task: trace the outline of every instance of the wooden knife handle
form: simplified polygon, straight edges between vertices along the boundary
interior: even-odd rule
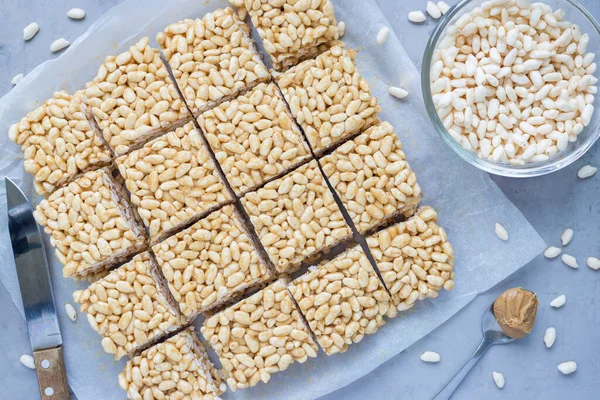
[[[56,348],[34,351],[33,356],[34,356],[36,371],[38,378],[39,387],[42,400],[70,400],[69,389],[67,379],[66,371],[63,358],[62,347],[56,347]]]

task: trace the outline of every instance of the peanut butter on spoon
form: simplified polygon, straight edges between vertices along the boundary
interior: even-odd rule
[[[534,326],[538,306],[538,302],[537,298],[533,292],[520,288],[511,288],[502,293],[495,301],[493,307],[494,316],[502,329],[507,335],[518,340],[531,332]]]

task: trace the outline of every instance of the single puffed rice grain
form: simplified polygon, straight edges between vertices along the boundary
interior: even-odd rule
[[[135,256],[132,260],[116,269],[84,290],[78,290],[73,293],[74,300],[80,304],[80,311],[86,313],[89,324],[102,338],[101,345],[106,352],[115,355],[115,360],[131,354],[145,345],[157,340],[181,326],[184,322],[178,311],[154,260],[148,251]]]
[[[340,38],[344,35],[346,26],[344,21],[339,21],[337,26]]]
[[[564,362],[558,365],[558,369],[562,374],[567,375],[571,374],[577,370],[577,366],[576,362],[572,361],[567,361],[569,362]]]
[[[551,258],[549,259],[556,258],[561,253],[561,249],[557,247],[553,246],[549,246],[544,252],[544,256],[547,258]]]
[[[213,366],[203,346],[196,337],[193,326],[164,341],[151,347],[128,361],[124,369],[118,376],[119,386],[127,392],[127,400],[139,400],[143,398],[162,399],[181,399],[218,400],[220,395],[225,391],[224,378],[221,373]]]
[[[74,322],[77,320],[77,313],[75,309],[70,303],[66,303],[65,306],[65,311],[69,319]]]
[[[426,18],[425,14],[421,11],[412,11],[408,13],[408,18],[410,22],[417,23],[421,23],[425,21],[427,19]]]
[[[69,46],[70,42],[63,38],[59,38],[51,43],[50,48],[51,52],[57,52]]]
[[[441,17],[442,13],[441,11],[435,3],[431,1],[427,1],[426,8],[427,13],[433,18],[435,19],[439,19]]]
[[[37,22],[32,22],[25,27],[23,31],[23,38],[26,42],[27,41],[31,39],[36,35],[39,30],[39,26]]]
[[[544,341],[545,346],[550,349],[553,345],[556,339],[556,330],[554,327],[550,327],[545,330],[543,341]]]
[[[360,75],[354,62],[357,53],[335,45],[327,52],[320,55],[315,59],[302,62],[284,73],[276,75],[276,79],[290,107],[292,114],[306,135],[310,145],[318,156],[327,149],[335,146],[353,135],[365,130],[369,127],[378,123],[377,114],[381,109],[376,98],[371,96],[369,85]]]
[[[301,131],[295,123],[279,90],[274,83],[261,83],[249,92],[200,115],[198,122],[206,137],[231,186],[239,197],[257,187],[293,169],[310,158],[310,149],[303,139]]]
[[[116,163],[130,193],[131,202],[136,206],[139,214],[149,231],[152,243],[157,243],[185,226],[218,207],[231,202],[232,198],[218,172],[193,123],[189,123],[153,140],[139,149],[117,159]]]
[[[561,295],[557,297],[550,302],[550,306],[554,308],[559,308],[563,306],[566,302],[566,297],[565,295]]]
[[[365,234],[401,214],[408,218],[414,213],[420,201],[421,191],[415,174],[406,160],[402,144],[388,121],[370,128],[352,140],[345,142],[332,153],[324,157],[320,161],[326,176],[343,203],[359,232]]]
[[[590,165],[586,165],[578,170],[577,174],[579,178],[583,179],[588,178],[592,176],[597,172],[597,168]]]
[[[255,228],[259,238],[273,263],[279,272],[288,272],[296,270],[305,262],[348,238],[351,234],[350,228],[345,222],[343,216],[326,184],[315,159],[282,177],[267,184],[256,191],[246,194],[241,201]]]
[[[358,244],[333,259],[300,276],[290,284],[289,289],[308,323],[318,342],[327,355],[345,352],[350,344],[360,342],[366,335],[374,333],[385,324],[385,316],[392,318],[396,316],[397,312],[391,301],[390,297],[373,269],[366,255]]]
[[[450,7],[447,3],[443,1],[439,1],[438,3],[437,1],[437,6],[441,13],[443,15],[447,13],[449,11]]]
[[[506,241],[509,239],[508,233],[507,231],[501,224],[497,223],[495,225],[495,232],[496,234],[501,240]]]
[[[589,268],[590,268],[594,270],[599,270],[600,268],[600,259],[599,259],[595,257],[588,257],[586,261]]]
[[[67,13],[67,15],[69,18],[78,20],[79,19],[83,19],[85,16],[85,12],[83,9],[79,8],[71,8]]]
[[[24,77],[23,73],[19,73],[12,78],[11,83],[14,85],[16,85],[21,82]]]
[[[389,88],[389,93],[393,96],[400,99],[407,97],[408,93],[409,92],[404,89],[399,87],[393,87],[393,86]]]
[[[562,233],[561,238],[562,247],[563,246],[565,246],[569,244],[573,237],[574,232],[572,229],[568,228]]]
[[[566,253],[561,256],[561,261],[562,259],[563,263],[570,267],[575,269],[579,267],[577,261],[575,257]]]
[[[495,371],[493,371],[492,375],[494,382],[498,388],[502,389],[504,387],[505,383],[505,379],[503,374],[499,372]]]
[[[267,383],[273,373],[285,370],[294,362],[304,363],[311,357],[317,357],[317,347],[308,328],[304,323],[291,295],[287,289],[285,280],[280,279],[257,293],[222,311],[206,319],[201,329],[202,335],[219,356],[223,369],[228,376],[227,383],[233,391],[254,386],[260,381]]]
[[[25,354],[24,354],[20,356],[19,360],[22,365],[30,369],[35,370],[35,363],[34,359],[31,355]]]
[[[428,363],[438,363],[441,359],[439,353],[431,351],[425,351],[420,357],[421,360]]]
[[[152,247],[170,290],[184,315],[190,319],[199,313],[216,307],[230,300],[233,296],[241,294],[255,286],[266,281],[270,276],[265,264],[261,259],[251,240],[251,236],[247,232],[240,217],[230,204],[223,208],[213,212],[188,228]]]
[[[389,35],[389,28],[387,27],[382,27],[378,32],[376,38],[376,43],[380,45],[385,43],[386,42]]]

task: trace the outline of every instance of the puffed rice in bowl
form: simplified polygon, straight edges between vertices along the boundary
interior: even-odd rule
[[[497,175],[512,177],[530,177],[544,175],[563,168],[580,158],[600,137],[600,115],[594,102],[598,83],[594,54],[600,53],[600,24],[575,0],[547,0],[533,4],[526,0],[463,0],[440,20],[429,40],[424,54],[421,82],[427,112],[435,128],[445,142],[464,160],[482,170]]]

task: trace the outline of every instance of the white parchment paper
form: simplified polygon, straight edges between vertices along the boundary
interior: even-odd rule
[[[544,243],[522,215],[503,194],[487,175],[461,161],[438,137],[426,116],[421,95],[419,74],[392,30],[386,44],[375,45],[376,34],[387,22],[374,0],[333,0],[337,16],[346,23],[345,43],[359,51],[357,62],[362,75],[370,82],[373,93],[378,96],[383,109],[381,118],[391,122],[404,144],[409,162],[416,173],[424,194],[423,203],[435,207],[455,249],[456,259],[456,289],[451,292],[444,292],[434,301],[420,302],[414,309],[391,321],[377,333],[350,347],[347,353],[328,357],[321,352],[318,358],[301,365],[296,363],[284,373],[274,375],[268,384],[224,395],[227,399],[276,399],[303,400],[314,399],[346,385],[366,374],[433,330],[471,301],[477,294],[490,288],[524,265],[544,248]],[[0,131],[7,132],[9,126],[61,88],[73,92],[92,78],[106,55],[119,53],[144,36],[150,36],[153,44],[155,35],[167,25],[180,19],[198,17],[227,4],[225,0],[127,0],[112,9],[97,21],[58,58],[43,64],[27,75],[21,83],[0,100]],[[99,337],[88,325],[83,314],[74,324],[64,314],[64,302],[72,302],[71,293],[84,284],[62,278],[61,266],[48,250],[57,306],[63,332],[65,356],[71,388],[80,400],[123,399],[125,395],[118,386],[116,378],[126,361],[115,362],[101,349]],[[23,313],[7,229],[5,187],[0,185],[0,279],[7,289],[15,305]],[[14,178],[36,205],[39,199],[34,193],[31,179],[23,170],[19,148],[5,134],[0,137],[0,174]],[[410,92],[410,96],[401,102],[387,94],[388,85],[402,86]],[[502,242],[493,234],[496,221],[502,223],[510,234],[509,242]]]

